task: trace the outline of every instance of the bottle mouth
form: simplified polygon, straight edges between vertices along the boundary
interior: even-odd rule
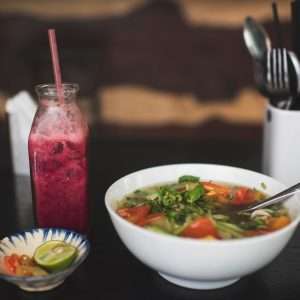
[[[38,96],[41,96],[49,98],[57,98],[58,94],[57,88],[55,84],[51,84],[45,83],[47,84],[40,84],[35,87],[35,90]],[[62,85],[64,98],[66,98],[66,99],[71,96],[76,94],[79,90],[79,85],[76,83],[63,83]]]

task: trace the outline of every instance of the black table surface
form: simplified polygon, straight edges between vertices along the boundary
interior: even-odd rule
[[[274,261],[262,270],[243,278],[233,285],[225,288],[207,291],[190,290],[173,285],[159,276],[157,272],[148,268],[130,254],[116,234],[104,206],[104,193],[111,183],[121,176],[136,170],[155,165],[186,162],[219,163],[242,167],[259,171],[261,151],[260,133],[256,141],[233,141],[224,140],[212,141],[208,139],[204,142],[196,139],[179,140],[175,138],[169,139],[152,138],[148,139],[128,138],[127,139],[102,137],[95,134],[91,139],[89,159],[90,163],[90,179],[89,190],[91,205],[91,231],[89,236],[92,246],[90,254],[85,262],[59,287],[51,291],[38,293],[25,292],[13,285],[4,281],[0,281],[0,299],[18,300],[43,299],[61,299],[65,300],[84,299],[190,299],[273,299],[300,299],[300,234],[298,230],[288,245]],[[32,210],[32,204],[30,192],[30,179],[25,176],[14,176],[11,167],[9,143],[7,129],[3,124],[0,128],[0,178],[1,182],[0,221],[0,238],[19,230],[33,227]]]

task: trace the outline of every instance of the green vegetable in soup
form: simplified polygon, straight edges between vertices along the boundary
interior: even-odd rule
[[[199,177],[189,175],[185,175],[180,177],[179,178],[178,182],[180,183],[185,182],[199,182]]]
[[[204,194],[205,192],[203,186],[199,184],[194,188],[193,189],[186,192],[185,194],[186,202],[189,203],[193,203],[200,199]]]

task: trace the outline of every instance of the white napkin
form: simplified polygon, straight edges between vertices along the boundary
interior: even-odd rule
[[[6,111],[9,117],[9,128],[12,154],[13,168],[15,174],[26,175],[30,174],[29,168],[28,145],[28,139],[32,123],[37,107],[36,103],[34,101],[31,97],[29,93],[25,91],[22,91],[13,97],[7,100],[6,107]]]

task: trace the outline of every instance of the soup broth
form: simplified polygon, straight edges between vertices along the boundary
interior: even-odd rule
[[[169,234],[183,237],[201,239],[233,239],[242,238],[266,234],[282,228],[289,224],[291,220],[286,208],[280,204],[273,205],[265,209],[261,209],[257,210],[252,213],[239,213],[236,208],[264,200],[268,195],[255,189],[242,186],[209,181],[200,181],[198,177],[188,175],[184,175],[179,178],[177,182],[149,187],[137,190],[130,194],[120,201],[117,211],[119,215],[128,221],[149,230],[155,231],[164,234]]]

